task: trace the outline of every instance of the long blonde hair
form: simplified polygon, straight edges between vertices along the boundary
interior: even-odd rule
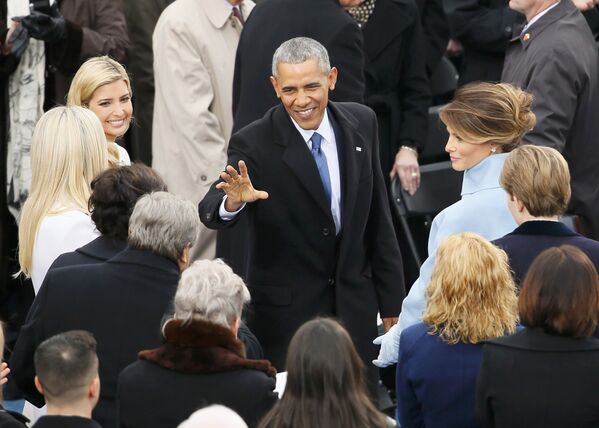
[[[464,343],[475,343],[491,338],[514,332],[518,317],[516,287],[510,269],[506,253],[478,235],[471,233],[464,233],[446,238],[438,248],[436,263],[426,294],[427,300],[423,321],[430,326],[432,334],[437,334],[449,344]]]
[[[29,277],[31,271],[33,247],[38,229],[43,218],[48,215],[57,214],[66,209],[78,210],[88,214],[88,201],[90,194],[90,184],[94,177],[108,167],[106,140],[99,120],[95,114],[86,108],[74,107],[57,107],[43,114],[34,130],[31,147],[31,162],[32,178],[30,194],[24,204],[19,226],[19,260],[21,272]],[[53,206],[58,201],[63,209],[55,212]]]
[[[132,96],[132,91],[130,83],[130,79],[123,65],[108,56],[97,56],[89,59],[82,64],[72,80],[67,98],[67,106],[79,106],[88,108],[91,99],[95,91],[101,86],[123,80],[126,84],[129,92]],[[119,163],[119,153],[116,144],[108,144],[109,158],[110,166],[117,166]]]

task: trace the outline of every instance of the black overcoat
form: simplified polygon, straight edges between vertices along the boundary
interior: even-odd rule
[[[376,112],[379,128],[380,154],[383,174],[388,176],[400,146],[404,144],[422,149],[425,142],[428,110],[430,103],[430,92],[426,75],[425,55],[426,45],[417,9],[412,0],[377,0],[374,10],[368,21],[362,28],[364,41],[366,92],[365,103]]]
[[[118,375],[123,368],[136,360],[138,351],[158,346],[161,342],[160,326],[165,312],[170,311],[180,274],[176,262],[143,250],[127,249],[105,263],[60,268],[49,271],[28,315],[27,320],[22,329],[10,362],[12,374],[27,400],[38,406],[44,405],[44,400],[34,386],[34,370],[33,359],[36,348],[46,338],[65,331],[81,329],[91,332],[96,339],[101,385],[100,400],[93,413],[93,417],[105,428],[116,427],[115,395]]]
[[[369,362],[374,356],[374,347],[371,342],[376,335],[376,314],[378,309],[383,317],[397,316],[405,293],[400,255],[391,224],[388,200],[379,162],[376,118],[371,109],[359,104],[329,102],[329,116],[332,120],[339,154],[341,182],[341,233],[336,237],[334,222],[316,165],[308,147],[282,105],[272,108],[264,117],[233,135],[229,148],[229,164],[236,165],[241,158],[246,161],[254,187],[269,192],[270,198],[247,205],[232,222],[221,221],[217,211],[225,193],[213,186],[199,206],[200,218],[210,228],[229,227],[244,214],[249,218],[249,259],[247,281],[252,297],[253,318],[248,319],[248,323],[262,344],[267,358],[278,368],[282,368],[289,340],[300,325],[319,314],[338,316],[349,331],[363,359]]]
[[[477,412],[483,428],[561,428],[565,427],[592,428],[599,426],[599,407],[597,403],[597,391],[599,387],[599,340],[594,338],[575,339],[550,335],[531,329],[525,329],[515,334],[487,342],[483,347],[483,356],[477,384],[476,402]]]

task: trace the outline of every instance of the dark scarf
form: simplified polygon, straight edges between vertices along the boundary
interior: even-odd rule
[[[210,322],[195,320],[188,324],[184,324],[181,320],[172,319],[164,327],[164,344],[156,349],[141,351],[137,356],[142,360],[148,361],[167,369],[185,373],[200,374],[218,373],[246,369],[251,369],[265,372],[269,377],[276,378],[276,369],[266,360],[250,360],[245,358],[245,351],[243,343],[235,337],[230,329]]]
[[[355,7],[349,8],[347,10],[348,12],[361,27],[366,24],[374,10],[376,0],[366,0],[359,5]]]

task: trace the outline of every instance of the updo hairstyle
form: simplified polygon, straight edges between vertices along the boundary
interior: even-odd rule
[[[501,146],[501,152],[509,152],[518,146],[524,133],[532,129],[536,123],[536,118],[532,110],[532,103],[533,99],[530,94],[507,83],[492,83],[480,82],[466,85],[458,89],[453,100],[440,111],[440,119],[466,142],[476,144],[491,143]]]

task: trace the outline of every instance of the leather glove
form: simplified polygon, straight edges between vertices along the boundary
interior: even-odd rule
[[[13,33],[11,34],[9,39],[10,51],[15,57],[20,58],[27,47],[29,42],[29,35],[27,30],[22,25],[18,25]]]
[[[400,333],[399,322],[391,327],[387,333],[374,339],[373,344],[380,345],[380,351],[377,359],[373,360],[373,364],[378,367],[383,368],[396,363],[398,358]]]
[[[66,22],[64,18],[60,13],[58,8],[58,4],[55,2],[52,6],[50,15],[40,12],[34,11],[29,15],[22,18],[21,23],[28,31],[30,36],[36,39],[52,44],[64,39],[66,35]]]

